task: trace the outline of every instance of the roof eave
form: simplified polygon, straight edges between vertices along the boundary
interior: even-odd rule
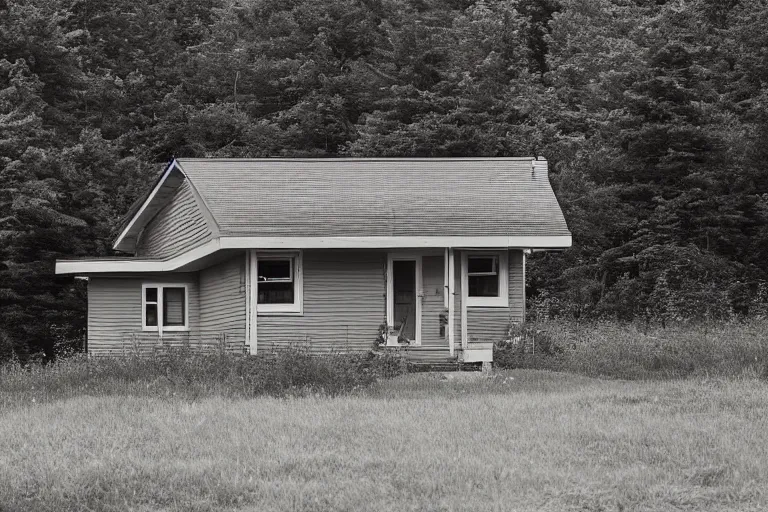
[[[57,275],[86,275],[110,273],[130,273],[169,272],[191,270],[195,268],[195,263],[214,254],[219,250],[248,249],[274,250],[323,249],[376,249],[380,250],[444,248],[449,247],[461,249],[518,249],[559,250],[569,248],[572,242],[571,235],[544,235],[540,236],[455,236],[349,237],[234,237],[230,236],[217,238],[184,253],[166,260],[151,260],[132,258],[117,259],[111,258],[83,260],[57,260],[55,270]]]

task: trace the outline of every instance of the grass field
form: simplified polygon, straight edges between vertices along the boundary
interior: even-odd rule
[[[577,510],[581,511],[664,510],[744,511],[768,509],[768,382],[751,378],[670,380],[649,382],[605,381],[565,374],[517,369],[487,377],[461,375],[447,380],[432,374],[402,376],[348,396],[325,397],[233,399],[132,396],[84,396],[34,403],[16,403],[0,408],[0,511],[68,510],[350,510]]]

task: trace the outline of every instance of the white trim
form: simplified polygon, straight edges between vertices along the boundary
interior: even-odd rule
[[[545,248],[571,248],[572,240],[571,235],[565,236],[364,236],[342,237],[249,237],[227,236],[221,237],[221,249],[254,248],[295,249],[330,248],[377,248],[384,249],[407,248],[433,248],[456,247],[485,248],[526,248],[530,247]]]
[[[447,263],[448,285],[447,293],[448,299],[448,337],[450,356],[453,357],[455,350],[455,335],[454,331],[455,309],[455,302],[454,298],[455,292],[455,274],[454,251],[451,247],[447,251]]]
[[[162,337],[164,332],[178,332],[190,330],[189,321],[189,311],[190,307],[189,300],[189,286],[185,283],[168,283],[146,282],[142,284],[141,315],[142,330],[149,332],[158,332],[158,336]],[[184,288],[184,326],[164,326],[163,303],[164,298],[163,295],[164,288]],[[157,288],[157,300],[156,304],[157,310],[157,326],[150,326],[146,325],[146,290],[149,288]]]
[[[462,355],[462,361],[466,363],[473,362],[489,362],[493,360],[493,349],[473,349],[475,348],[464,351]]]
[[[112,248],[116,250],[122,242],[138,219],[152,201],[157,193],[160,189],[169,175],[177,166],[176,160],[174,159],[162,176],[155,187],[140,208],[134,215],[129,223],[119,236],[112,246]],[[181,169],[178,170],[182,173]]]
[[[525,323],[526,317],[527,302],[526,291],[526,262],[528,249],[522,251],[522,319],[522,323]]]
[[[268,252],[256,253],[257,261],[267,260],[288,259],[292,261],[292,279],[294,290],[294,302],[289,304],[258,304],[258,292],[256,296],[256,308],[258,315],[264,316],[281,315],[299,316],[303,315],[303,255],[302,251],[296,251],[280,253],[278,252]],[[258,290],[258,266],[256,266],[256,276],[255,283]],[[276,282],[287,282],[285,281],[273,281]]]
[[[460,289],[461,297],[461,343],[463,352],[467,350],[468,342],[467,313],[467,278],[466,274],[463,270],[466,251],[461,251],[461,269],[460,273],[461,291]]]
[[[387,258],[385,277],[386,279],[386,295],[385,299],[386,319],[387,328],[391,330],[394,323],[394,314],[393,309],[390,304],[390,299],[393,295],[394,291],[393,286],[393,258],[388,253]],[[387,332],[387,345],[390,345],[389,339],[391,333]]]
[[[394,295],[393,272],[393,261],[415,261],[415,303],[416,307],[415,316],[415,339],[411,342],[410,346],[421,346],[422,314],[423,285],[422,282],[422,254],[390,252],[387,256],[387,263],[386,280],[387,278],[386,311],[387,325],[390,329],[394,324]],[[392,345],[397,345],[396,340]]]
[[[467,283],[466,291],[463,296],[466,296],[466,303],[467,307],[509,307],[509,300],[508,296],[509,280],[508,274],[509,270],[508,254],[508,250],[505,249],[496,251],[462,251],[462,283]],[[472,297],[468,296],[468,258],[471,256],[498,256],[498,270],[497,274],[499,295],[495,297]]]
[[[256,308],[258,297],[257,265],[258,261],[258,256],[255,250],[251,250],[246,253],[248,256],[248,274],[249,278],[248,283],[248,301],[247,318],[249,338],[248,341],[250,354],[256,354],[258,342],[258,316]]]
[[[443,291],[444,299],[444,309],[449,309],[449,300],[448,296],[449,282],[448,284],[449,276],[449,264],[448,266],[449,258],[449,249],[446,247],[444,251],[444,287]]]
[[[245,287],[245,323],[244,327],[245,335],[245,345],[250,348],[251,344],[250,322],[251,300],[250,289],[251,285],[250,258],[250,251],[244,251],[244,265]]]
[[[169,260],[139,260],[133,261],[129,258],[118,260],[103,259],[81,260],[60,260],[56,262],[56,274],[83,274],[137,272],[158,272],[175,271],[182,267],[214,253],[220,249],[220,239],[215,239]]]
[[[390,249],[395,248],[431,248],[442,247],[497,248],[501,247],[516,248],[566,248],[571,246],[571,236],[507,237],[500,237],[227,237],[217,238],[168,260],[132,260],[128,258],[120,260],[97,259],[85,260],[60,260],[56,262],[55,274],[82,274],[137,272],[159,272],[174,271],[213,253],[220,249],[275,249],[352,248]]]

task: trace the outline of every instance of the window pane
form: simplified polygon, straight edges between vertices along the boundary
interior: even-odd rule
[[[280,260],[262,260],[258,261],[258,280],[261,282],[276,281],[286,281],[291,279],[291,271],[292,259],[282,259]]]
[[[489,256],[487,257],[468,257],[468,274],[481,273],[496,273],[497,268],[496,261],[496,257]]]
[[[163,326],[184,326],[185,308],[184,302],[185,298],[184,288],[163,288]]]
[[[468,276],[468,295],[471,297],[499,297],[499,277],[496,275],[488,275],[486,276]]]
[[[145,326],[152,326],[156,327],[158,325],[157,320],[157,304],[147,304],[145,307]]]
[[[152,288],[149,287],[145,289],[146,297],[146,302],[151,302],[156,303],[157,301],[157,288],[151,287]]]
[[[258,304],[292,304],[294,301],[294,286],[293,282],[260,282],[258,285]]]

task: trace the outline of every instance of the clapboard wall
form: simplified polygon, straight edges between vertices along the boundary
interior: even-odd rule
[[[113,353],[123,353],[135,341],[146,343],[160,343],[156,332],[142,332],[142,285],[153,283],[169,284],[173,283],[186,284],[188,288],[189,302],[189,324],[190,332],[196,332],[200,324],[199,293],[197,273],[168,273],[166,274],[146,274],[134,277],[91,277],[88,282],[88,353],[95,355],[103,355]],[[169,343],[188,337],[185,332],[165,332],[163,341]]]
[[[175,256],[212,239],[213,233],[195,197],[194,192],[188,180],[184,180],[180,185],[176,193],[166,206],[162,208],[146,226],[140,236],[137,244],[136,253],[137,257],[165,258]]]
[[[523,254],[521,250],[510,250],[508,256],[509,271],[508,276],[508,285],[509,307],[467,307],[467,334],[469,343],[478,341],[493,342],[503,340],[506,336],[509,323],[522,322],[524,311],[524,287],[523,264]]]
[[[386,291],[386,251],[331,250],[308,250],[303,252],[303,315],[273,315],[259,314],[257,322],[258,350],[295,346],[305,346],[315,352],[344,351],[356,351],[370,349],[377,337],[380,324],[385,321],[386,315],[385,295]]]
[[[199,274],[200,300],[200,328],[202,332],[225,332],[230,337],[245,341],[246,305],[245,252],[229,260],[202,270]]]

